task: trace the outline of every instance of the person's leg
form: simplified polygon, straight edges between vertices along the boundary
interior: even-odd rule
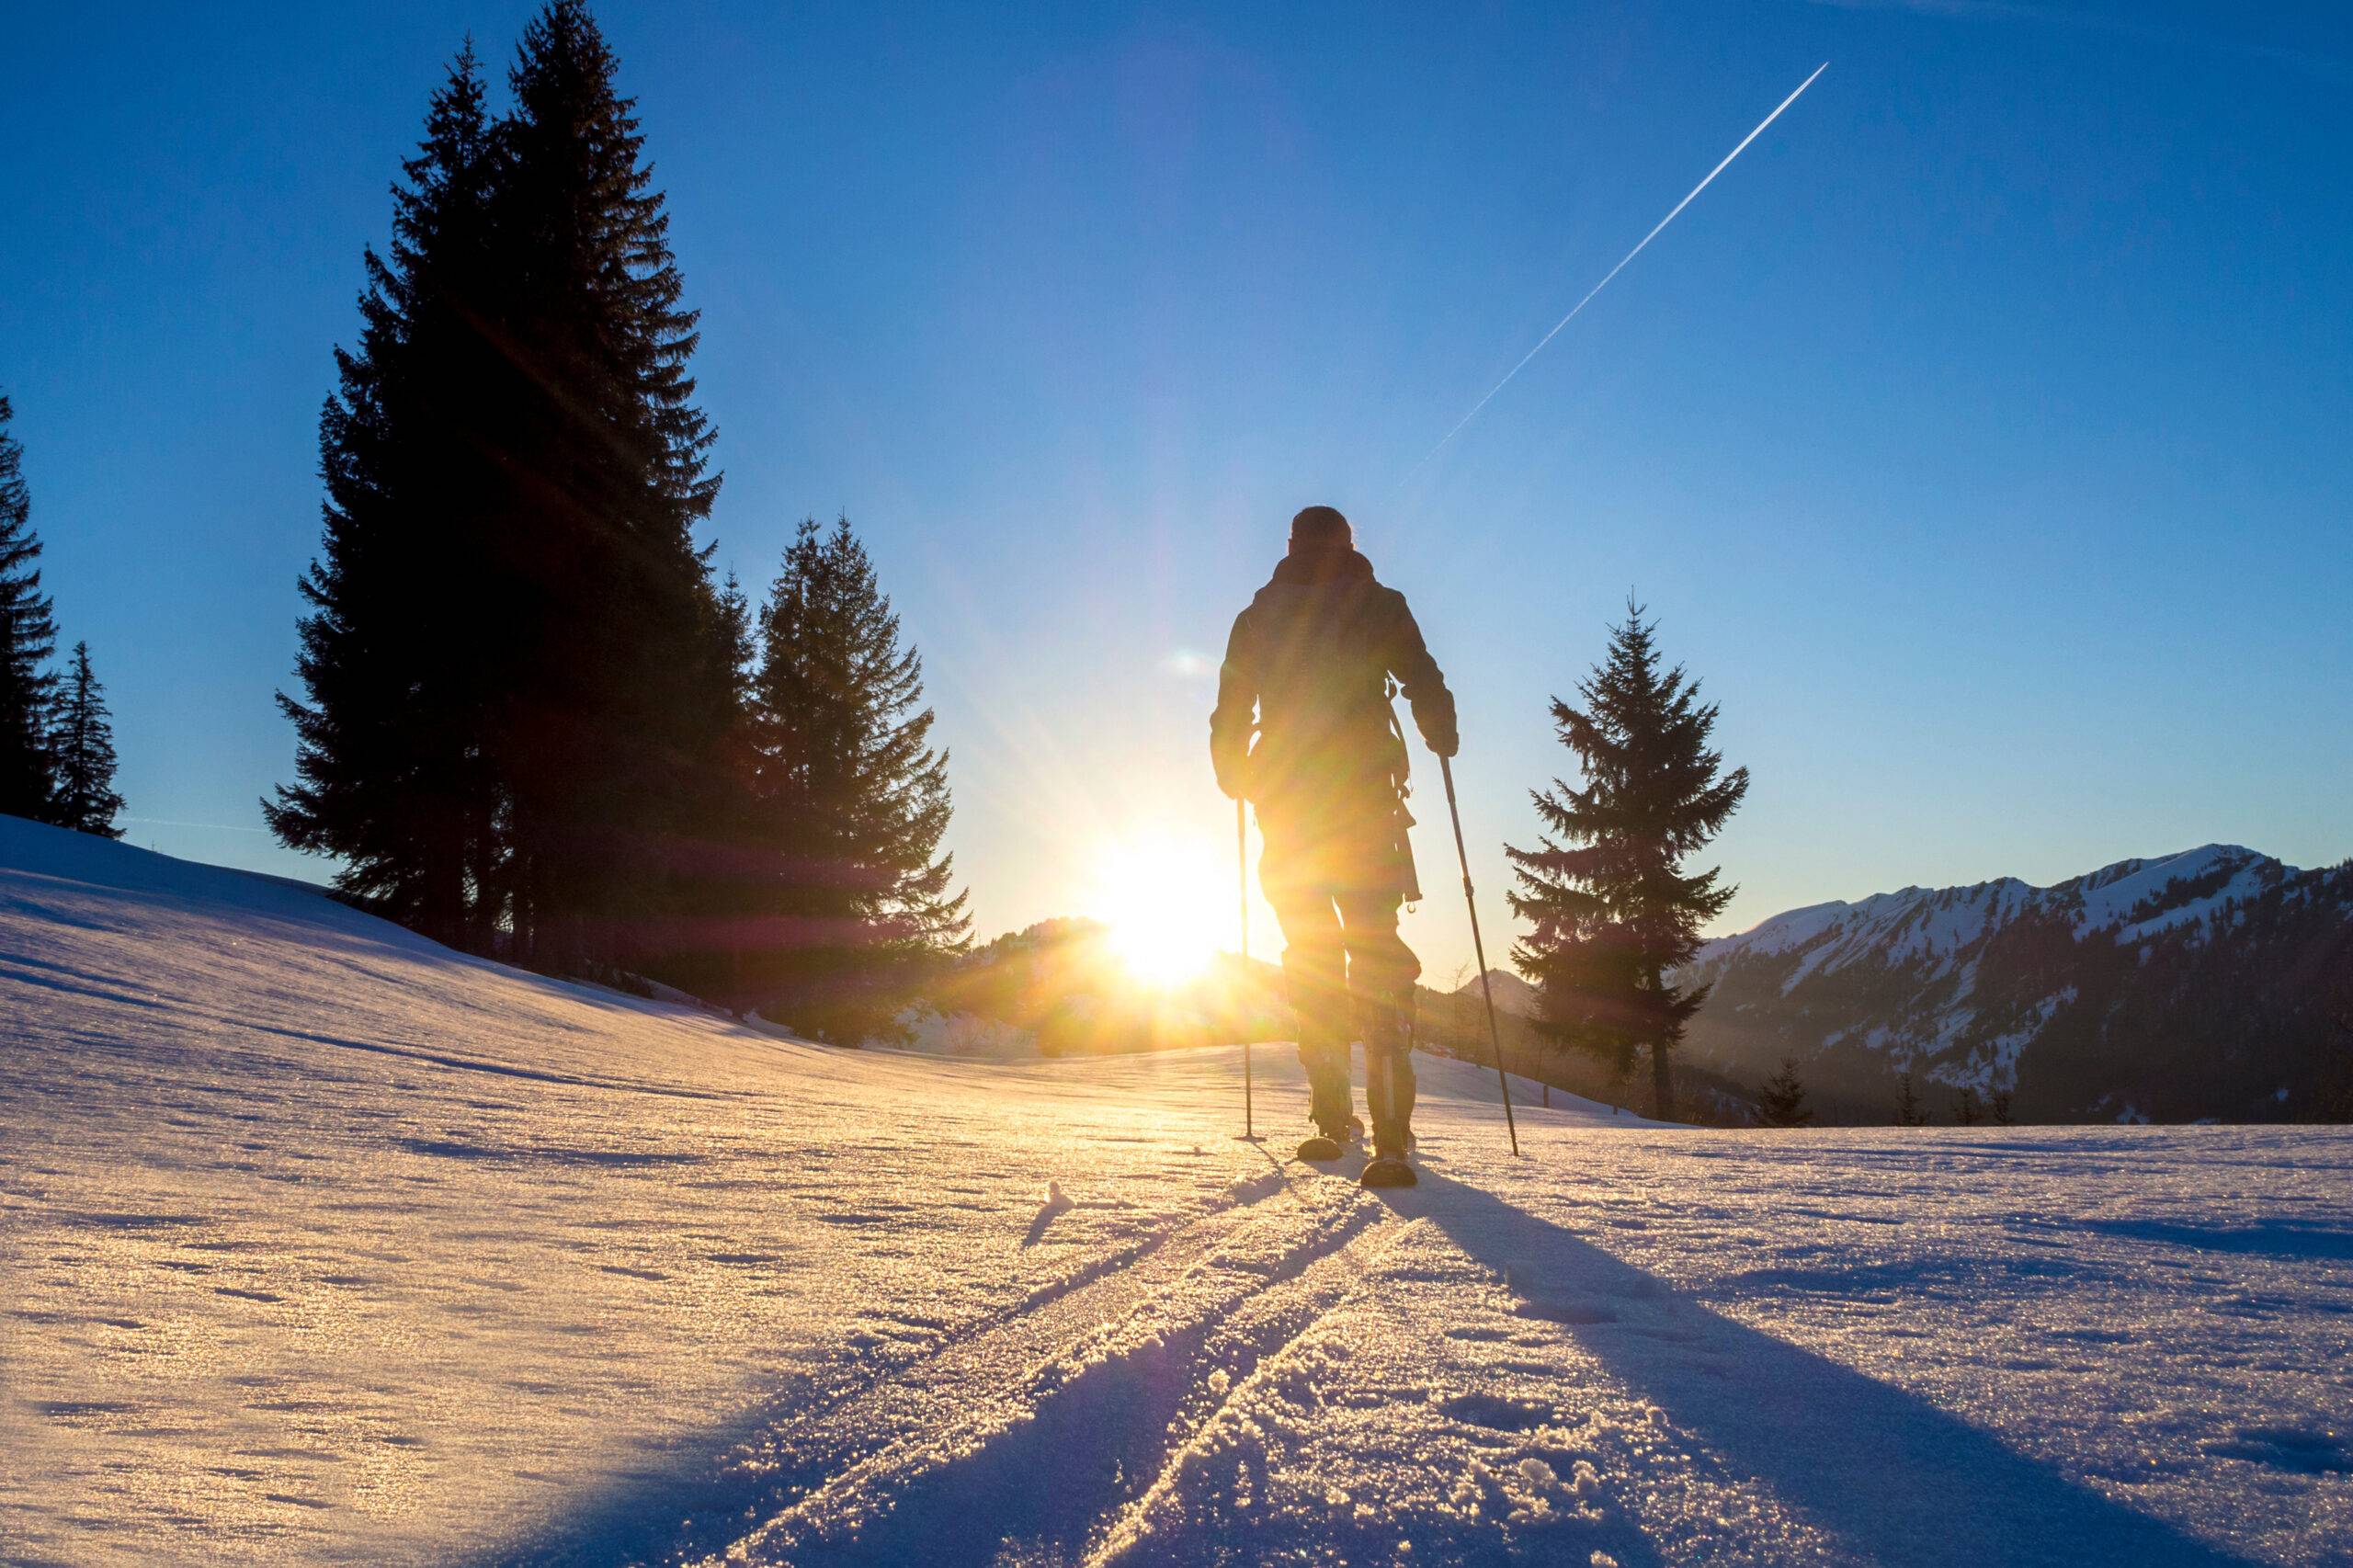
[[[1345,1142],[1350,1111],[1348,1006],[1340,919],[1329,891],[1279,887],[1267,889],[1286,942],[1282,962],[1296,1024],[1302,1063],[1310,1082],[1312,1118],[1323,1134]]]
[[[1347,966],[1348,987],[1367,1055],[1368,1093],[1376,1153],[1405,1153],[1415,1095],[1415,1079],[1410,1053],[1414,983],[1421,971],[1417,960],[1397,933],[1399,900],[1392,893],[1344,895],[1338,900]]]

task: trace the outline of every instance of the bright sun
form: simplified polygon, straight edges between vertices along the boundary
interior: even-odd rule
[[[1162,841],[1125,844],[1107,851],[1098,861],[1094,913],[1108,925],[1113,947],[1136,980],[1157,986],[1176,986],[1203,973],[1215,953],[1231,942],[1235,914],[1207,858],[1190,846]]]

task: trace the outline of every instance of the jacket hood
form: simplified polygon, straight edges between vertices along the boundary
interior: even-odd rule
[[[1352,548],[1295,551],[1278,561],[1268,585],[1303,585],[1373,580],[1373,571],[1367,557]]]

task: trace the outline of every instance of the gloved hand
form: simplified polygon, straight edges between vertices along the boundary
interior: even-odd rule
[[[1455,716],[1450,708],[1442,714],[1435,713],[1420,724],[1424,738],[1430,750],[1438,756],[1449,759],[1459,753],[1460,740]]]

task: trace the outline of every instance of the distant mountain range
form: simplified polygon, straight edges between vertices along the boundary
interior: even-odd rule
[[[2159,858],[2127,860],[2044,889],[2012,879],[1937,891],[1918,888],[1789,911],[1739,935],[1709,942],[1684,975],[1715,986],[1685,1042],[1688,1061],[1755,1084],[1788,1055],[1832,1119],[1885,1120],[1902,1074],[1913,1074],[1927,1109],[1948,1121],[1961,1090],[2011,1090],[2019,1120],[2279,1119],[2347,1115],[2353,1101],[2353,863],[2303,871],[2241,846],[2216,845]]]
[[[1531,1019],[1539,1017],[1540,998],[1536,988],[1513,971],[1492,968],[1486,973],[1495,1005],[1499,1012]],[[1475,975],[1454,991],[1453,995],[1483,1000],[1481,978]]]

